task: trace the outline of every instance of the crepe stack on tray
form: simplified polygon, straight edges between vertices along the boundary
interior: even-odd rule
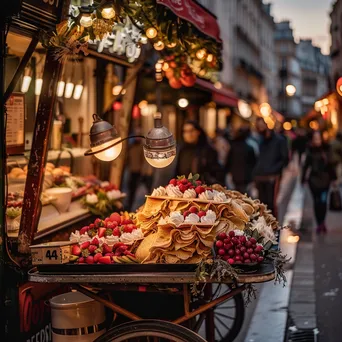
[[[143,263],[166,263],[170,264],[179,263],[187,263],[192,264],[197,263],[210,255],[216,235],[216,230],[217,224],[211,225],[196,224],[198,225],[184,224],[178,227],[171,223],[167,224],[158,225],[157,231],[151,234],[144,239],[136,251],[136,257]]]

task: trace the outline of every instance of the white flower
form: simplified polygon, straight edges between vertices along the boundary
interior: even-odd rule
[[[245,233],[241,230],[237,229],[235,231],[234,229],[235,236],[243,236],[244,234]]]
[[[153,196],[159,197],[164,196],[167,194],[166,189],[163,187],[161,186],[153,190],[152,195]]]
[[[259,233],[261,235],[267,240],[271,241],[274,244],[278,243],[277,242],[274,232],[271,226],[268,226],[263,216],[261,216],[257,219],[259,220],[254,220],[252,224],[251,229],[254,230],[256,229]]]
[[[104,188],[110,185],[111,184],[107,181],[104,181],[100,183],[100,187],[103,188]]]
[[[195,224],[199,222],[200,220],[199,216],[196,214],[192,213],[188,215],[185,219],[184,223],[186,223]]]
[[[131,232],[133,233],[123,233],[120,237],[120,242],[121,242],[127,245],[132,245],[135,241],[144,239],[144,235],[141,229],[136,229]]]
[[[105,242],[110,246],[112,246],[120,241],[120,238],[118,236],[110,235],[112,236],[108,236],[105,238]],[[100,247],[102,245],[101,241],[100,243]]]
[[[171,223],[172,223],[177,226],[181,225],[184,221],[184,217],[180,212],[176,211],[171,213],[168,221]]]
[[[108,199],[110,200],[114,200],[120,198],[121,196],[122,195],[120,190],[110,190],[112,191],[108,191],[106,194]]]
[[[96,204],[98,202],[98,198],[96,194],[87,194],[86,197],[86,202],[90,204]]]
[[[72,232],[69,238],[69,240],[73,243],[79,243],[80,239],[80,233],[77,229],[74,234],[73,232]]]
[[[199,197],[200,199],[205,200],[213,200],[214,196],[213,192],[209,190],[206,190],[206,191],[200,194]]]
[[[201,217],[201,223],[210,224],[214,224],[216,220],[216,215],[214,211],[210,210],[209,209],[206,213],[206,215]]]
[[[184,193],[183,197],[186,198],[196,198],[197,195],[195,190],[193,189],[187,189]]]
[[[180,190],[178,186],[174,186],[173,184],[169,184],[166,188],[167,195],[170,197],[177,198],[181,198],[183,197],[183,193]]]

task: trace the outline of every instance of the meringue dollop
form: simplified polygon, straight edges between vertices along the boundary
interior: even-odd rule
[[[168,221],[173,224],[177,226],[181,225],[184,221],[184,217],[181,213],[176,211],[171,213],[169,218]]]
[[[153,190],[152,195],[153,196],[159,197],[161,196],[165,196],[167,193],[166,189],[164,187],[160,186],[159,187]]]
[[[201,217],[201,223],[208,224],[214,224],[216,220],[216,215],[214,211],[210,210],[209,209],[206,213],[206,215]]]
[[[226,195],[222,192],[214,190],[213,193],[213,200],[216,202],[223,202],[227,201],[227,199]]]
[[[205,191],[199,195],[199,198],[205,200],[213,200],[214,196],[214,194],[211,190],[207,190]]]
[[[197,195],[195,190],[193,189],[188,189],[184,192],[183,197],[186,198],[196,198]]]
[[[192,213],[188,215],[185,219],[184,223],[186,223],[195,224],[199,222],[200,220],[199,216],[196,214]]]
[[[182,198],[183,197],[183,193],[180,190],[178,186],[174,186],[173,184],[169,184],[166,188],[167,195],[170,197],[178,198]]]

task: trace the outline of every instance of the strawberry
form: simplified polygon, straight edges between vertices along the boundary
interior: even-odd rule
[[[88,248],[89,253],[92,254],[96,251],[97,247],[96,245],[90,245]]]
[[[103,252],[103,254],[110,253],[113,251],[113,248],[107,244],[105,242],[102,246]]]
[[[171,184],[175,186],[177,185],[177,180],[175,179],[171,179],[169,182],[169,184]]]
[[[118,223],[115,221],[111,222],[113,221],[108,221],[107,224],[106,228],[107,227],[109,229],[113,229],[118,226]]]
[[[102,227],[98,229],[98,234],[99,238],[103,237],[105,235],[106,229],[105,227]]]
[[[107,225],[108,222],[111,222],[109,217],[108,217],[107,218],[106,217],[104,221]]]
[[[84,257],[80,257],[78,260],[79,265],[80,264],[85,263],[85,258]]]
[[[206,212],[204,211],[199,211],[197,214],[200,218],[206,216]]]
[[[94,257],[92,256],[88,256],[85,260],[86,263],[89,264],[93,264],[94,262]]]
[[[189,211],[192,213],[196,213],[194,214],[198,213],[198,208],[195,206],[193,206],[189,208]]]
[[[115,251],[118,247],[126,245],[124,244],[125,243],[119,242],[113,245],[113,251]]]
[[[80,245],[81,250],[82,249],[86,249],[90,246],[90,242],[88,241],[84,242]]]
[[[192,213],[189,211],[185,211],[183,214],[184,217],[186,217]]]
[[[195,182],[197,186],[203,185],[201,184],[203,183],[199,180],[198,180]]]
[[[128,246],[124,245],[119,247],[115,250],[118,252],[121,252],[122,253],[128,249]]]
[[[125,250],[124,253],[124,255],[126,255],[130,256],[135,257],[135,255],[127,250]]]
[[[106,253],[105,256],[110,256],[110,257],[114,256],[114,253],[112,252],[110,253]]]
[[[205,188],[202,186],[197,186],[195,189],[195,191],[198,195],[204,192],[205,192]]]
[[[73,245],[72,247],[71,254],[74,255],[78,256],[81,255],[81,250],[79,246],[77,245]]]
[[[121,224],[124,225],[133,224],[133,221],[129,219],[124,219]]]
[[[91,228],[88,226],[86,226],[80,229],[80,235],[82,235],[86,233],[87,233],[87,231]]]
[[[97,227],[101,227],[102,221],[102,220],[98,218],[94,221],[95,227],[99,228]]]
[[[113,229],[113,235],[116,236],[120,236],[121,234],[120,228],[118,227],[117,227]]]
[[[111,257],[109,256],[102,256],[104,257],[100,257],[98,260],[98,263],[103,264],[110,264],[111,262]]]
[[[130,225],[126,225],[126,227],[125,225],[123,231],[126,233],[132,233],[133,229]]]
[[[121,216],[117,213],[112,213],[110,216],[110,221],[115,222],[118,224],[122,223],[121,222]]]
[[[99,246],[99,241],[95,236],[95,238],[93,238],[92,242],[91,240],[91,245]]]
[[[97,263],[100,257],[101,258],[102,257],[102,253],[96,253],[94,257],[94,262],[96,262]]]
[[[185,179],[182,179],[180,183],[186,185],[190,182],[188,180],[184,178]]]
[[[93,223],[89,225],[89,229],[94,229],[95,227],[95,223],[94,225]]]
[[[181,185],[178,185],[180,191],[183,193],[187,190],[187,187],[183,184],[179,184]]]

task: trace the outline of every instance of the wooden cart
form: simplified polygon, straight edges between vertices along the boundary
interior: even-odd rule
[[[273,280],[275,276],[274,268],[272,263],[263,263],[258,270],[253,273],[239,274],[238,281],[234,282],[230,279],[220,282],[214,279],[207,279],[206,284],[200,282],[199,286],[204,286],[203,296],[195,297],[191,294],[190,285],[196,282],[195,272],[158,272],[144,271],[144,265],[135,265],[142,268],[142,272],[128,272],[123,269],[129,265],[117,265],[121,267],[118,273],[91,273],[87,271],[89,265],[82,266],[82,272],[72,274],[61,270],[61,266],[55,268],[32,269],[29,273],[29,280],[33,282],[46,283],[61,283],[68,284],[73,288],[100,302],[113,311],[115,317],[124,317],[131,321],[123,325],[115,326],[97,340],[101,342],[114,341],[182,341],[186,342],[197,341],[204,341],[201,336],[205,336],[207,342],[219,342],[233,341],[238,334],[242,326],[244,318],[244,302],[242,294],[247,284],[267,282]],[[170,319],[162,321],[144,317],[130,309],[124,307],[113,294],[116,290],[121,295],[128,292],[133,293],[166,293],[170,299],[172,295],[182,296],[182,312]],[[65,334],[72,333],[65,330]]]

